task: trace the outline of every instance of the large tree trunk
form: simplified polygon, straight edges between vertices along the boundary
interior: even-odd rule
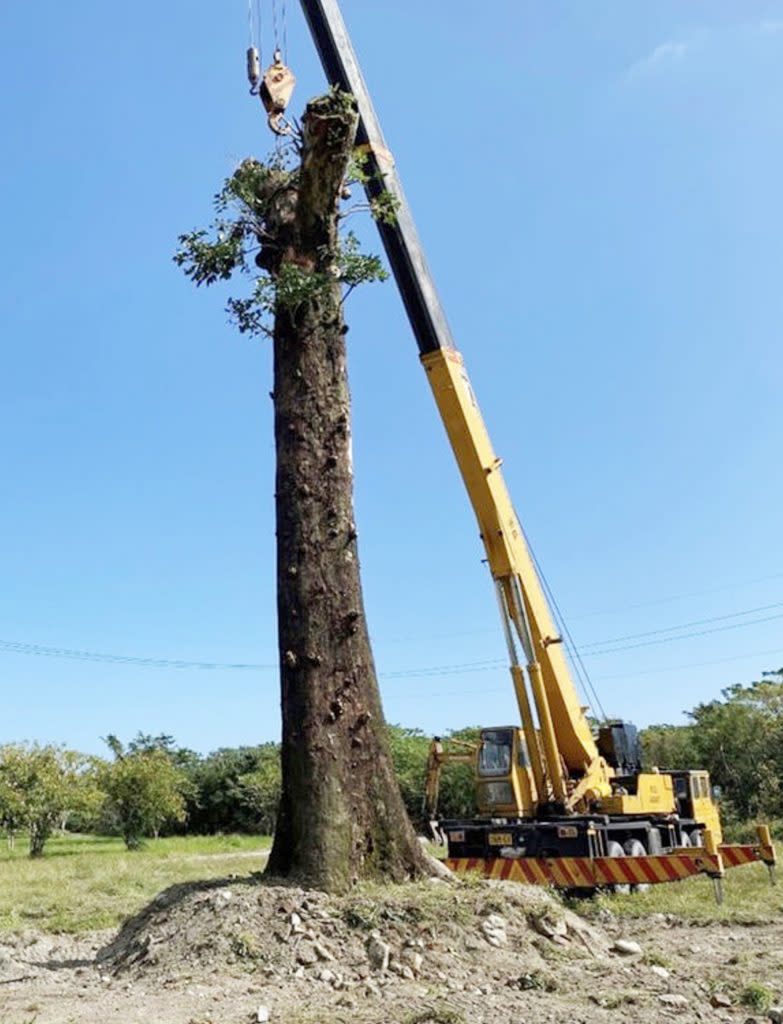
[[[314,287],[291,304],[278,303],[274,336],[274,405],[275,409],[278,624],[282,695],[282,796],[268,872],[331,891],[341,891],[360,878],[375,877],[401,880],[426,872],[425,859],[408,820],[393,771],[363,606],[353,507],[349,397],[340,283],[334,275],[338,198],[356,134],[356,115],[345,95],[332,94],[309,104],[304,120],[304,145],[295,201],[287,203],[276,242],[285,244],[263,258],[275,273],[292,264],[306,273]]]

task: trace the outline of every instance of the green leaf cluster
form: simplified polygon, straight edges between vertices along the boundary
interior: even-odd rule
[[[56,827],[64,827],[70,814],[92,811],[100,802],[94,759],[57,746],[32,744],[10,744],[0,747],[0,824],[12,844],[17,831],[27,830],[29,836],[31,857],[42,856],[46,842]]]
[[[712,783],[721,789],[723,816],[738,822],[759,819],[783,817],[783,670],[764,674],[764,678],[747,685],[736,684],[723,690],[720,699],[701,703],[687,713],[691,723],[685,725],[656,725],[643,730],[642,737],[645,764],[667,768],[703,768],[709,771]]]
[[[135,749],[125,749],[115,736],[109,736],[106,741],[115,756],[114,762],[102,764],[100,772],[100,786],[106,796],[108,807],[116,818],[121,833],[128,849],[138,849],[147,835],[157,835],[166,822],[184,822],[186,815],[185,795],[188,789],[188,779],[183,769],[177,765],[167,750],[157,746],[139,746]]]
[[[364,252],[356,235],[348,230],[339,238],[333,252],[320,253],[321,266],[328,270],[304,268],[282,258],[279,243],[280,218],[294,210],[299,177],[298,169],[288,167],[286,159],[277,156],[265,164],[250,158],[243,161],[214,197],[215,218],[209,228],[198,229],[181,235],[173,260],[197,286],[209,286],[232,279],[237,272],[253,278],[248,294],[228,297],[226,309],[230,319],[241,332],[252,336],[271,335],[275,316],[283,309],[294,316],[302,306],[332,297],[335,281],[341,286],[343,299],[359,285],[387,280],[388,274],[379,255]],[[385,191],[365,206],[377,220],[392,224],[396,216],[397,200]],[[365,158],[357,151],[349,172],[349,179],[364,184],[370,179]]]

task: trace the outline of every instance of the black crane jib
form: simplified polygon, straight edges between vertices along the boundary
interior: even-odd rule
[[[301,4],[329,83],[351,93],[356,99],[360,118],[356,144],[366,149],[370,177],[366,189],[369,199],[376,199],[387,190],[396,200],[396,215],[394,223],[376,222],[421,355],[440,349],[454,349],[455,345],[446,317],[425,259],[418,233],[401,182],[385,140],[341,13],[336,0],[301,0]]]

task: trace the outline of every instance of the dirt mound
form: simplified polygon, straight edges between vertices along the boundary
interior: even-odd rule
[[[182,885],[169,888],[121,929],[116,938],[97,955],[101,969],[120,978],[172,981],[207,971],[247,971],[273,985],[296,983],[304,991],[314,984],[345,994],[354,989],[377,995],[382,987],[419,982],[485,994],[498,983],[511,987],[548,989],[553,948],[581,959],[593,959],[609,950],[605,935],[570,912],[545,891],[511,883],[474,882],[449,884],[436,880],[402,886],[362,888],[342,898],[250,878],[220,884]]]

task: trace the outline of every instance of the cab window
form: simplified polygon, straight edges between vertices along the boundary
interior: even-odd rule
[[[512,753],[512,734],[510,730],[492,730],[483,733],[478,766],[479,774],[483,776],[495,776],[506,775],[510,772]]]

